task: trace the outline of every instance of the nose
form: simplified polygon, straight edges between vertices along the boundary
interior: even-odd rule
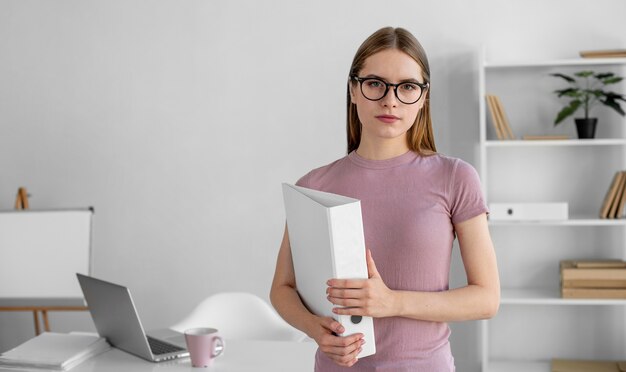
[[[395,94],[395,90],[394,87],[389,87],[380,102],[385,107],[397,107],[398,105],[398,100]]]

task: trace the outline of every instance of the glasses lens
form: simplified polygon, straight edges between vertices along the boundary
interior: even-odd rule
[[[385,94],[387,89],[386,84],[382,81],[378,79],[364,79],[361,83],[361,89],[363,94],[367,99],[374,100],[378,100],[382,98]]]
[[[416,102],[420,98],[422,94],[422,90],[420,86],[416,84],[412,83],[402,83],[397,88],[397,96],[400,101],[406,104],[411,104]]]

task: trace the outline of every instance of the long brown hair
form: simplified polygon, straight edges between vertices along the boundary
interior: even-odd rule
[[[388,49],[397,49],[405,53],[414,59],[420,67],[423,75],[424,82],[430,82],[430,72],[428,60],[425,52],[418,40],[408,31],[402,28],[385,27],[379,30],[366,39],[356,52],[350,70],[349,76],[358,75],[368,57],[378,52]],[[430,86],[425,94],[423,107],[419,111],[415,121],[407,133],[407,142],[409,149],[421,155],[431,155],[436,153],[430,110]],[[361,124],[358,118],[356,105],[352,104],[350,96],[350,84],[359,84],[349,79],[347,95],[347,149],[348,153],[357,149],[361,139]]]

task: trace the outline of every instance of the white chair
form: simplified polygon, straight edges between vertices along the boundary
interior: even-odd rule
[[[185,318],[169,328],[182,333],[187,329],[198,327],[209,327],[218,329],[221,336],[226,339],[302,341],[306,339],[306,335],[285,322],[267,302],[251,293],[241,292],[223,292],[211,296],[204,300]]]

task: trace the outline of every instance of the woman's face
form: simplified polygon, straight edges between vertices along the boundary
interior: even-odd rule
[[[351,83],[351,102],[356,105],[359,119],[362,124],[361,140],[371,141],[388,140],[396,141],[400,145],[406,147],[406,134],[415,121],[418,113],[425,101],[426,91],[415,104],[406,104],[399,101],[391,86],[383,98],[377,101],[368,100],[363,94],[359,82]],[[357,77],[362,78],[375,77],[387,83],[414,82],[424,83],[420,66],[413,58],[398,49],[386,49],[367,58]],[[364,88],[367,82],[363,82]]]

